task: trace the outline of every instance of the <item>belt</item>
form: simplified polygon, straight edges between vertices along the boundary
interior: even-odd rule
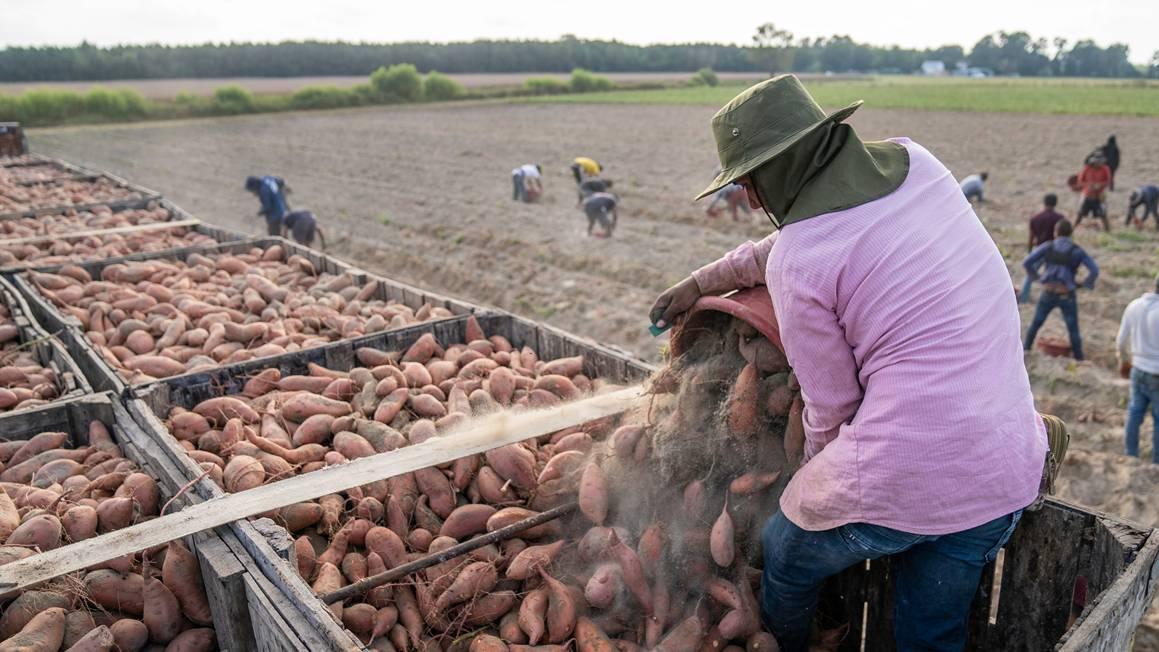
[[[1065,284],[1052,282],[1044,284],[1044,291],[1061,296],[1067,296],[1073,294],[1074,290],[1068,288]]]

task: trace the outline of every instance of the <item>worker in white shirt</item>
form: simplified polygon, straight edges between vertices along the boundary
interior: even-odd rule
[[[1135,457],[1139,457],[1139,430],[1149,408],[1153,417],[1152,463],[1159,463],[1159,276],[1157,276],[1155,291],[1146,293],[1131,302],[1124,311],[1117,339],[1117,345],[1121,376],[1131,378],[1131,388],[1125,428],[1126,454]]]
[[[513,200],[527,202],[533,202],[542,194],[541,167],[537,164],[526,164],[512,170],[513,190]]]

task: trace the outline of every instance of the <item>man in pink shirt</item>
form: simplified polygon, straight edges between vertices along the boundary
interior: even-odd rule
[[[778,231],[757,243],[747,242],[660,295],[651,317],[661,327],[689,308],[699,296],[766,284],[771,294],[786,354],[801,385],[806,436],[805,457],[764,531],[763,619],[787,652],[805,650],[822,580],[866,559],[893,556],[897,582],[895,630],[898,650],[961,650],[965,643],[969,608],[983,568],[1011,536],[1023,509],[1037,499],[1047,453],[1045,426],[1037,414],[1024,365],[1016,300],[1001,256],[950,173],[928,150],[905,138],[865,143],[843,121],[860,103],[826,117],[795,77],[786,74],[757,85],[737,96],[712,119],[722,170],[705,195],[732,181],[746,186],[753,209],[763,209]]]

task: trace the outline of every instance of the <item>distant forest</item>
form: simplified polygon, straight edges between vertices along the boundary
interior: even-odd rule
[[[956,44],[928,50],[861,44],[846,36],[795,39],[792,34],[768,24],[758,27],[751,46],[698,43],[638,46],[613,41],[583,40],[568,36],[552,41],[485,40],[439,44],[420,42],[384,44],[333,42],[234,43],[187,46],[141,45],[98,47],[85,43],[71,47],[13,47],[0,50],[0,81],[86,81],[116,79],[268,77],[366,75],[383,65],[412,63],[422,72],[437,71],[448,73],[567,72],[578,67],[600,72],[681,72],[708,67],[718,71],[751,72],[914,72],[927,60],[942,60],[950,71],[960,63],[1002,75],[1121,77],[1159,76],[1159,51],[1148,66],[1136,67],[1129,62],[1127,45],[1115,44],[1103,48],[1092,41],[1034,38],[1024,32],[1000,32],[983,37],[968,51]]]

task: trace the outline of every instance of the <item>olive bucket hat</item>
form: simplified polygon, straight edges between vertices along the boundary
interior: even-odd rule
[[[712,120],[712,127],[722,170],[711,183],[696,199],[710,195],[756,169],[821,127],[843,121],[861,106],[861,100],[829,115],[817,104],[795,75],[785,74],[776,76],[750,87],[738,95],[716,113]]]

